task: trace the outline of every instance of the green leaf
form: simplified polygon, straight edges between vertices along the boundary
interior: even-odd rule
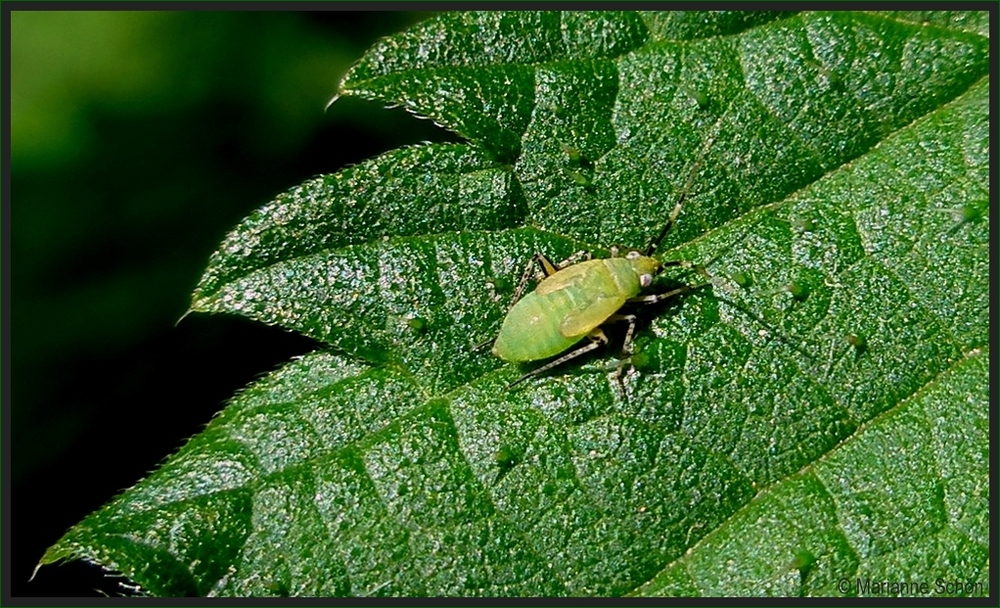
[[[988,351],[973,353],[813,463],[767,489],[637,591],[638,595],[702,594],[707,595],[894,595],[898,593],[872,592],[872,585],[887,581],[910,584],[927,583],[935,595],[985,595],[988,590],[971,586],[963,591],[947,588],[988,581],[988,488],[985,475],[969,480],[969,471],[987,472],[989,464],[989,401],[984,387],[989,375]],[[957,400],[968,399],[968,407],[956,408]],[[898,594],[931,595],[930,591]]]
[[[921,595],[920,590],[860,587],[860,581],[986,583],[988,564],[989,52],[983,18],[971,13],[657,14],[651,13],[447,13],[379,43],[345,76],[340,93],[403,106],[467,137],[467,145],[415,145],[291,189],[238,225],[213,256],[193,297],[192,311],[235,313],[302,333],[327,344],[251,386],[161,468],[72,529],[43,556],[43,564],[79,556],[120,571],[156,595]],[[642,246],[657,232],[690,180],[684,211],[660,248],[663,258],[704,263],[713,282],[652,311],[637,331],[635,364],[616,390],[613,352],[575,361],[509,390],[507,385],[525,371],[472,347],[495,336],[523,265],[536,250],[559,259],[583,248],[604,256],[611,245]],[[986,595],[983,586],[950,586],[946,595]],[[666,274],[663,285],[699,281],[683,271]]]

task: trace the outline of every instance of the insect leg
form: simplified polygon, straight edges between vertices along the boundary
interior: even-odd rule
[[[628,329],[622,345],[622,349],[620,358],[614,374],[614,379],[617,383],[622,394],[625,394],[624,387],[621,379],[622,371],[627,364],[632,353],[633,340],[636,324],[636,315],[630,314],[621,315],[615,314],[608,318],[606,322],[613,322],[624,321],[628,323]]]
[[[523,294],[529,279],[533,274],[533,268],[536,263],[546,277],[550,276],[559,270],[555,266],[543,253],[535,253],[529,261],[524,270],[518,284],[508,309],[514,305],[520,298]]]
[[[578,251],[556,265],[556,269],[560,270],[583,260],[588,261],[592,259],[592,252],[588,251]]]
[[[613,314],[605,320],[604,324],[624,321],[628,323],[629,325],[623,344],[622,355],[624,357],[631,354],[631,348],[632,340],[635,329],[637,316],[633,314]]]
[[[567,361],[592,351],[599,347],[608,343],[608,339],[601,328],[595,328],[588,336],[592,342],[540,367],[527,373],[508,385],[508,389],[535,375],[542,373],[559,365]]]
[[[516,288],[511,302],[508,308],[513,306],[520,298],[523,294],[529,280],[533,273],[532,268],[536,263],[541,270],[545,277],[549,277],[560,270],[585,258],[589,260],[592,256],[591,252],[585,251],[580,251],[557,264],[553,264],[549,258],[541,253],[536,253],[528,262]]]
[[[471,352],[476,352],[487,346],[492,345],[495,341],[494,337],[490,339],[475,345],[471,348]]]
[[[630,304],[635,304],[650,305],[675,296],[708,286],[712,285],[711,281],[694,285],[685,285],[673,290],[659,294],[653,294],[629,298],[626,302]]]

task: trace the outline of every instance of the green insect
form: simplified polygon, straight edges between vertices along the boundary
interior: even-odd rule
[[[632,350],[632,340],[636,324],[636,314],[621,314],[625,307],[636,304],[652,304],[710,284],[686,285],[663,293],[643,295],[643,291],[651,286],[656,275],[666,267],[684,266],[708,276],[702,267],[686,261],[660,261],[652,257],[660,242],[675,223],[697,166],[696,162],[688,182],[663,228],[643,251],[633,250],[623,257],[616,257],[617,251],[612,249],[612,257],[607,259],[588,259],[574,264],[573,257],[556,266],[542,253],[536,253],[527,266],[513,297],[512,305],[493,344],[492,353],[505,361],[517,363],[548,359],[566,351],[587,338],[588,343],[520,377],[511,386],[609,343],[602,327],[611,323],[626,322],[628,326],[622,349],[623,365]],[[532,292],[521,298],[535,264],[539,265],[545,277]],[[616,377],[622,372],[620,364]]]

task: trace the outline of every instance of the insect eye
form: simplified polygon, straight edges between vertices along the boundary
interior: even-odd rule
[[[641,256],[640,252],[636,251],[630,251],[626,256],[626,258],[630,260],[634,260]]]
[[[644,288],[648,287],[652,284],[653,278],[651,274],[642,274],[640,277],[640,285]]]

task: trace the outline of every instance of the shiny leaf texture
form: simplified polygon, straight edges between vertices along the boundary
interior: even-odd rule
[[[67,533],[42,562],[81,556],[122,572],[156,595],[920,595],[909,588],[881,591],[855,581],[988,582],[989,97],[987,20],[975,13],[557,13],[533,12],[444,13],[375,45],[344,78],[340,92],[406,108],[466,137],[465,144],[427,144],[394,151],[290,189],[237,226],[214,254],[193,297],[192,311],[236,313],[310,336],[326,345],[252,385],[160,469]],[[559,260],[580,249],[605,257],[613,245],[645,246],[688,186],[685,206],[658,255],[703,263],[712,283],[644,313],[621,392],[614,381],[615,348],[569,363],[508,390],[523,371],[472,347],[495,336],[523,266],[536,250]],[[670,271],[659,287],[703,281],[690,271]],[[987,595],[983,586],[951,586],[942,594]]]

